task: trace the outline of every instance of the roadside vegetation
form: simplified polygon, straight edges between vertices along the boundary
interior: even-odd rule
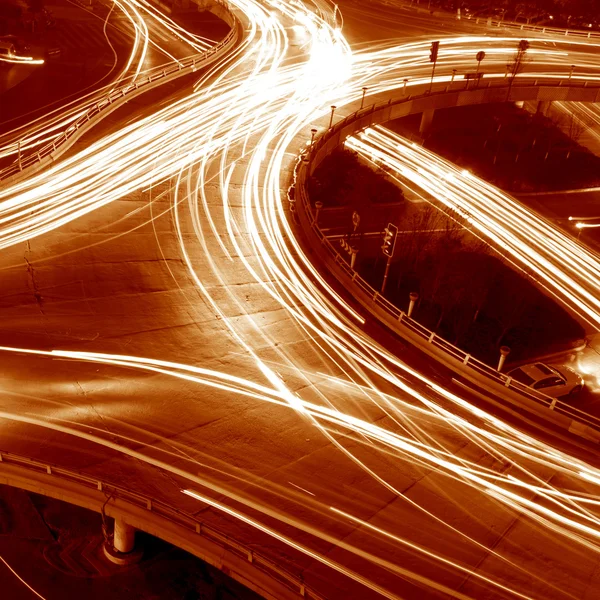
[[[402,310],[407,310],[410,292],[417,292],[420,296],[412,316],[420,323],[463,350],[493,366],[497,364],[500,345],[511,347],[511,360],[523,360],[574,345],[584,337],[584,331],[564,310],[539,291],[526,273],[518,272],[482,240],[474,235],[460,216],[452,211],[439,209],[427,203],[403,203],[391,214],[381,215],[378,221],[361,222],[355,233],[350,226],[350,214],[340,216],[339,205],[362,213],[373,213],[366,199],[371,197],[363,186],[365,180],[388,190],[390,185],[399,191],[398,187],[386,178],[384,172],[363,166],[352,151],[338,150],[318,167],[308,187],[313,206],[315,201],[314,191],[318,190],[326,208],[326,199],[336,215],[334,219],[321,215],[319,225],[327,232],[327,226],[342,221],[346,226],[328,230],[342,237],[359,249],[355,270],[376,289],[380,289],[387,259],[381,252],[381,233],[389,221],[399,226],[399,234],[384,296]],[[360,171],[360,176],[350,171]]]
[[[454,12],[459,8],[465,17],[490,18],[533,25],[588,29],[596,30],[600,28],[600,0],[501,0],[497,2],[491,2],[487,0],[432,0],[427,4],[431,8],[438,8]],[[421,5],[425,0],[420,0]]]

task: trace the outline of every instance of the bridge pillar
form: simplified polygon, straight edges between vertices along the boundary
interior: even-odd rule
[[[115,518],[113,545],[115,550],[122,553],[129,553],[134,549],[135,543],[135,529],[120,518]]]
[[[428,133],[431,128],[431,126],[435,111],[435,109],[429,109],[424,111],[423,111],[421,120],[419,128],[419,133],[424,134]]]
[[[112,546],[105,542],[104,548],[104,552],[107,558],[112,562],[116,564],[132,564],[140,561],[143,553],[139,550],[135,551],[135,537],[136,529],[130,525],[122,518],[116,517],[114,523],[113,537]]]
[[[537,104],[536,109],[536,113],[542,114],[542,115],[546,116],[548,113],[552,104],[552,101],[538,101]]]

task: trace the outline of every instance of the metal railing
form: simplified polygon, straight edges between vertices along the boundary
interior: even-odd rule
[[[600,32],[596,31],[573,28],[563,28],[544,25],[538,25],[499,20],[488,17],[476,17],[471,15],[465,14],[459,17],[452,12],[441,9],[441,12],[453,16],[458,20],[474,22],[476,24],[488,24],[493,27],[500,27],[524,31],[528,31],[546,34],[550,33],[558,35],[571,36],[590,39],[595,38],[600,38]],[[411,2],[410,7],[414,10],[424,13],[430,13],[432,9],[413,5]],[[434,11],[439,13],[440,9],[436,7]],[[392,2],[386,2],[383,0],[384,5]],[[398,4],[407,4],[401,2]]]
[[[175,74],[181,76],[200,68],[209,60],[235,42],[238,32],[238,27],[233,27],[225,38],[202,54],[189,57],[167,66],[156,67],[134,82],[130,82],[120,86],[89,108],[84,114],[70,124],[68,128],[50,142],[37,151],[26,155],[0,171],[0,181],[13,176],[34,165],[41,163],[44,159],[49,158],[63,145],[101,113],[135,94],[144,92],[154,82],[170,77]]]
[[[463,17],[463,20],[469,20],[473,21],[477,24],[489,23],[491,27],[501,27],[523,31],[527,31],[545,34],[550,34],[563,35],[567,37],[571,36],[588,39],[600,39],[600,32],[590,30],[588,31],[576,29],[568,29],[546,26],[532,25],[506,21],[498,21],[493,19],[490,21],[486,18],[475,18]]]
[[[109,493],[111,498],[120,499],[130,504],[148,511],[201,536],[240,557],[286,586],[300,597],[312,600],[324,600],[326,599],[304,583],[302,576],[296,575],[285,569],[263,555],[212,526],[205,523],[194,516],[164,502],[143,495],[118,485],[61,467],[11,453],[0,451],[0,463],[12,465],[41,474],[45,474],[71,483],[75,483],[88,489]]]
[[[395,321],[396,328],[408,330],[419,337],[424,343],[429,344],[463,364],[464,366],[493,381],[519,393],[539,404],[583,423],[600,432],[600,419],[570,406],[566,403],[552,398],[521,383],[504,374],[460,349],[419,323],[386,299],[354,270],[350,266],[345,258],[328,239],[318,226],[305,186],[310,164],[309,160],[316,156],[317,152],[344,127],[355,121],[386,107],[416,99],[447,93],[447,88],[441,91],[392,99],[357,110],[335,124],[323,135],[317,139],[305,156],[301,156],[294,169],[294,182],[295,192],[293,204],[299,204],[309,222],[311,231],[325,250],[333,259],[340,273],[344,274],[345,284],[366,296],[371,302]],[[530,81],[521,84],[532,86]],[[533,85],[540,85],[536,79]],[[557,85],[556,80],[552,82]],[[295,205],[293,211],[297,210]]]

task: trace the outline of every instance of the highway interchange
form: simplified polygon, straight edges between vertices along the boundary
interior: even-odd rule
[[[310,127],[326,128],[332,103],[341,116],[358,108],[363,85],[374,95],[429,80],[429,17],[397,14],[398,31],[350,3],[334,12],[331,4],[233,1],[246,32],[235,53],[196,78],[151,114],[123,116],[124,126],[112,119],[90,143],[83,141],[54,166],[0,188],[2,267],[2,449],[104,477],[188,510],[304,574],[304,579],[328,598],[594,598],[600,586],[598,566],[598,466],[593,453],[525,432],[467,402],[442,372],[401,346],[397,356],[366,333],[365,317],[319,270],[318,259],[307,257],[288,218],[285,193],[295,158],[310,138]],[[435,37],[448,28],[437,76],[443,84],[455,69],[472,68],[474,53],[484,46],[489,57],[486,73],[502,78],[518,37],[500,34],[487,39],[483,30],[445,18],[435,21]],[[596,82],[600,76],[593,42],[543,39],[534,43],[535,69],[541,76],[563,75],[576,59],[580,78]],[[586,267],[597,272],[591,253],[586,255]]]

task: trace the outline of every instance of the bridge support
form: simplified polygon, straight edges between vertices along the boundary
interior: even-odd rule
[[[536,107],[536,114],[540,114],[546,116],[548,113],[552,105],[552,101],[538,101]]]
[[[419,133],[423,134],[427,134],[431,128],[431,126],[435,111],[435,109],[429,109],[424,111],[423,111],[421,120],[419,128]]]
[[[114,522],[113,541],[112,546],[105,542],[104,549],[106,557],[113,563],[122,565],[127,564],[133,564],[139,562],[142,557],[142,550],[135,550],[135,537],[136,529],[120,517],[116,517]]]
[[[122,553],[129,553],[134,549],[135,543],[135,529],[120,518],[116,518],[114,526],[114,536],[113,545],[115,550]]]

